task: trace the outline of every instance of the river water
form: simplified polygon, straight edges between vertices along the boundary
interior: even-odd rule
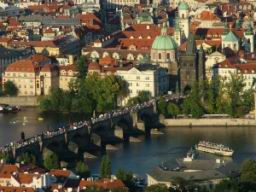
[[[119,168],[123,168],[134,172],[142,176],[151,169],[158,165],[162,161],[175,159],[181,157],[183,157],[190,148],[201,140],[208,140],[213,142],[222,143],[231,147],[235,150],[233,160],[239,163],[245,159],[256,159],[256,127],[240,128],[218,128],[205,127],[201,128],[167,128],[163,129],[164,135],[152,135],[150,139],[141,138],[141,142],[137,143],[131,143],[125,146],[121,145],[119,146],[119,150],[113,151],[109,151],[108,153],[111,159],[113,171],[115,171]],[[0,114],[0,145],[4,145],[9,142],[15,140],[19,140],[21,131],[25,132],[26,137],[41,133],[43,130],[52,129],[70,121],[70,118],[72,122],[72,117],[54,116],[53,115],[45,117],[43,121],[37,120],[41,116],[38,110],[34,108],[27,108],[16,114]],[[97,173],[99,170],[100,158],[98,158],[87,162],[93,173]],[[76,117],[77,118],[84,118],[82,117]]]

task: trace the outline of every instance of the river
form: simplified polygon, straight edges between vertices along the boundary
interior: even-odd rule
[[[163,129],[164,135],[154,135],[149,139],[144,139],[143,137],[141,143],[131,143],[125,146],[121,145],[119,150],[108,152],[112,163],[113,172],[119,168],[123,168],[134,172],[142,176],[151,169],[156,166],[162,161],[174,159],[185,156],[188,150],[200,140],[208,140],[213,142],[222,143],[231,147],[235,150],[233,160],[239,163],[245,159],[256,159],[256,128],[251,127],[245,128],[216,128],[207,127],[203,128],[167,128]],[[0,145],[3,145],[11,141],[19,139],[21,131],[25,132],[26,137],[41,133],[43,130],[52,129],[59,126],[64,123],[75,117],[67,116],[46,116],[42,122],[37,119],[41,116],[38,110],[34,108],[27,108],[16,114],[0,114]],[[100,158],[98,158],[87,162],[93,173],[97,173],[99,169]],[[76,117],[77,118],[83,118],[81,117]]]

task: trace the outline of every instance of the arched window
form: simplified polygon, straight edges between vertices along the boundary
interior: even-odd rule
[[[161,53],[159,53],[158,56],[159,59],[161,59]]]
[[[170,59],[170,53],[167,53],[167,59]]]

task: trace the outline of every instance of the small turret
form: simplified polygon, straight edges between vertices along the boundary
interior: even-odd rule
[[[229,30],[227,22],[225,22],[224,29],[224,35],[227,35],[229,32]]]

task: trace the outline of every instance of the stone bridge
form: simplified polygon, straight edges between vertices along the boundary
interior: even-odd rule
[[[45,151],[49,150],[59,154],[60,159],[69,160],[75,157],[84,156],[86,154],[90,154],[97,155],[98,153],[106,150],[106,146],[113,145],[124,142],[129,142],[130,139],[142,135],[150,135],[150,128],[155,128],[159,126],[159,121],[156,107],[157,99],[153,99],[146,103],[115,111],[116,112],[102,114],[96,118],[92,118],[88,121],[80,122],[69,125],[50,132],[46,132],[20,142],[12,143],[1,148],[0,151],[10,154],[13,158],[15,158],[27,152],[35,155],[40,160]],[[178,101],[176,96],[175,98],[171,98],[171,100]]]
[[[119,111],[112,115],[108,114],[102,115],[90,121],[81,122],[61,128],[55,131],[44,133],[17,143],[8,145],[10,147],[5,148],[5,152],[9,152],[15,158],[22,154],[27,152],[35,155],[39,158],[45,150],[51,150],[58,154],[61,158],[66,160],[74,158],[74,156],[81,156],[86,152],[94,155],[97,152],[105,151],[107,145],[113,145],[124,142],[129,142],[130,137],[137,137],[137,136],[150,133],[150,128],[153,126],[158,126],[152,122],[148,122],[156,116],[154,104],[146,105],[135,110],[127,109]]]

